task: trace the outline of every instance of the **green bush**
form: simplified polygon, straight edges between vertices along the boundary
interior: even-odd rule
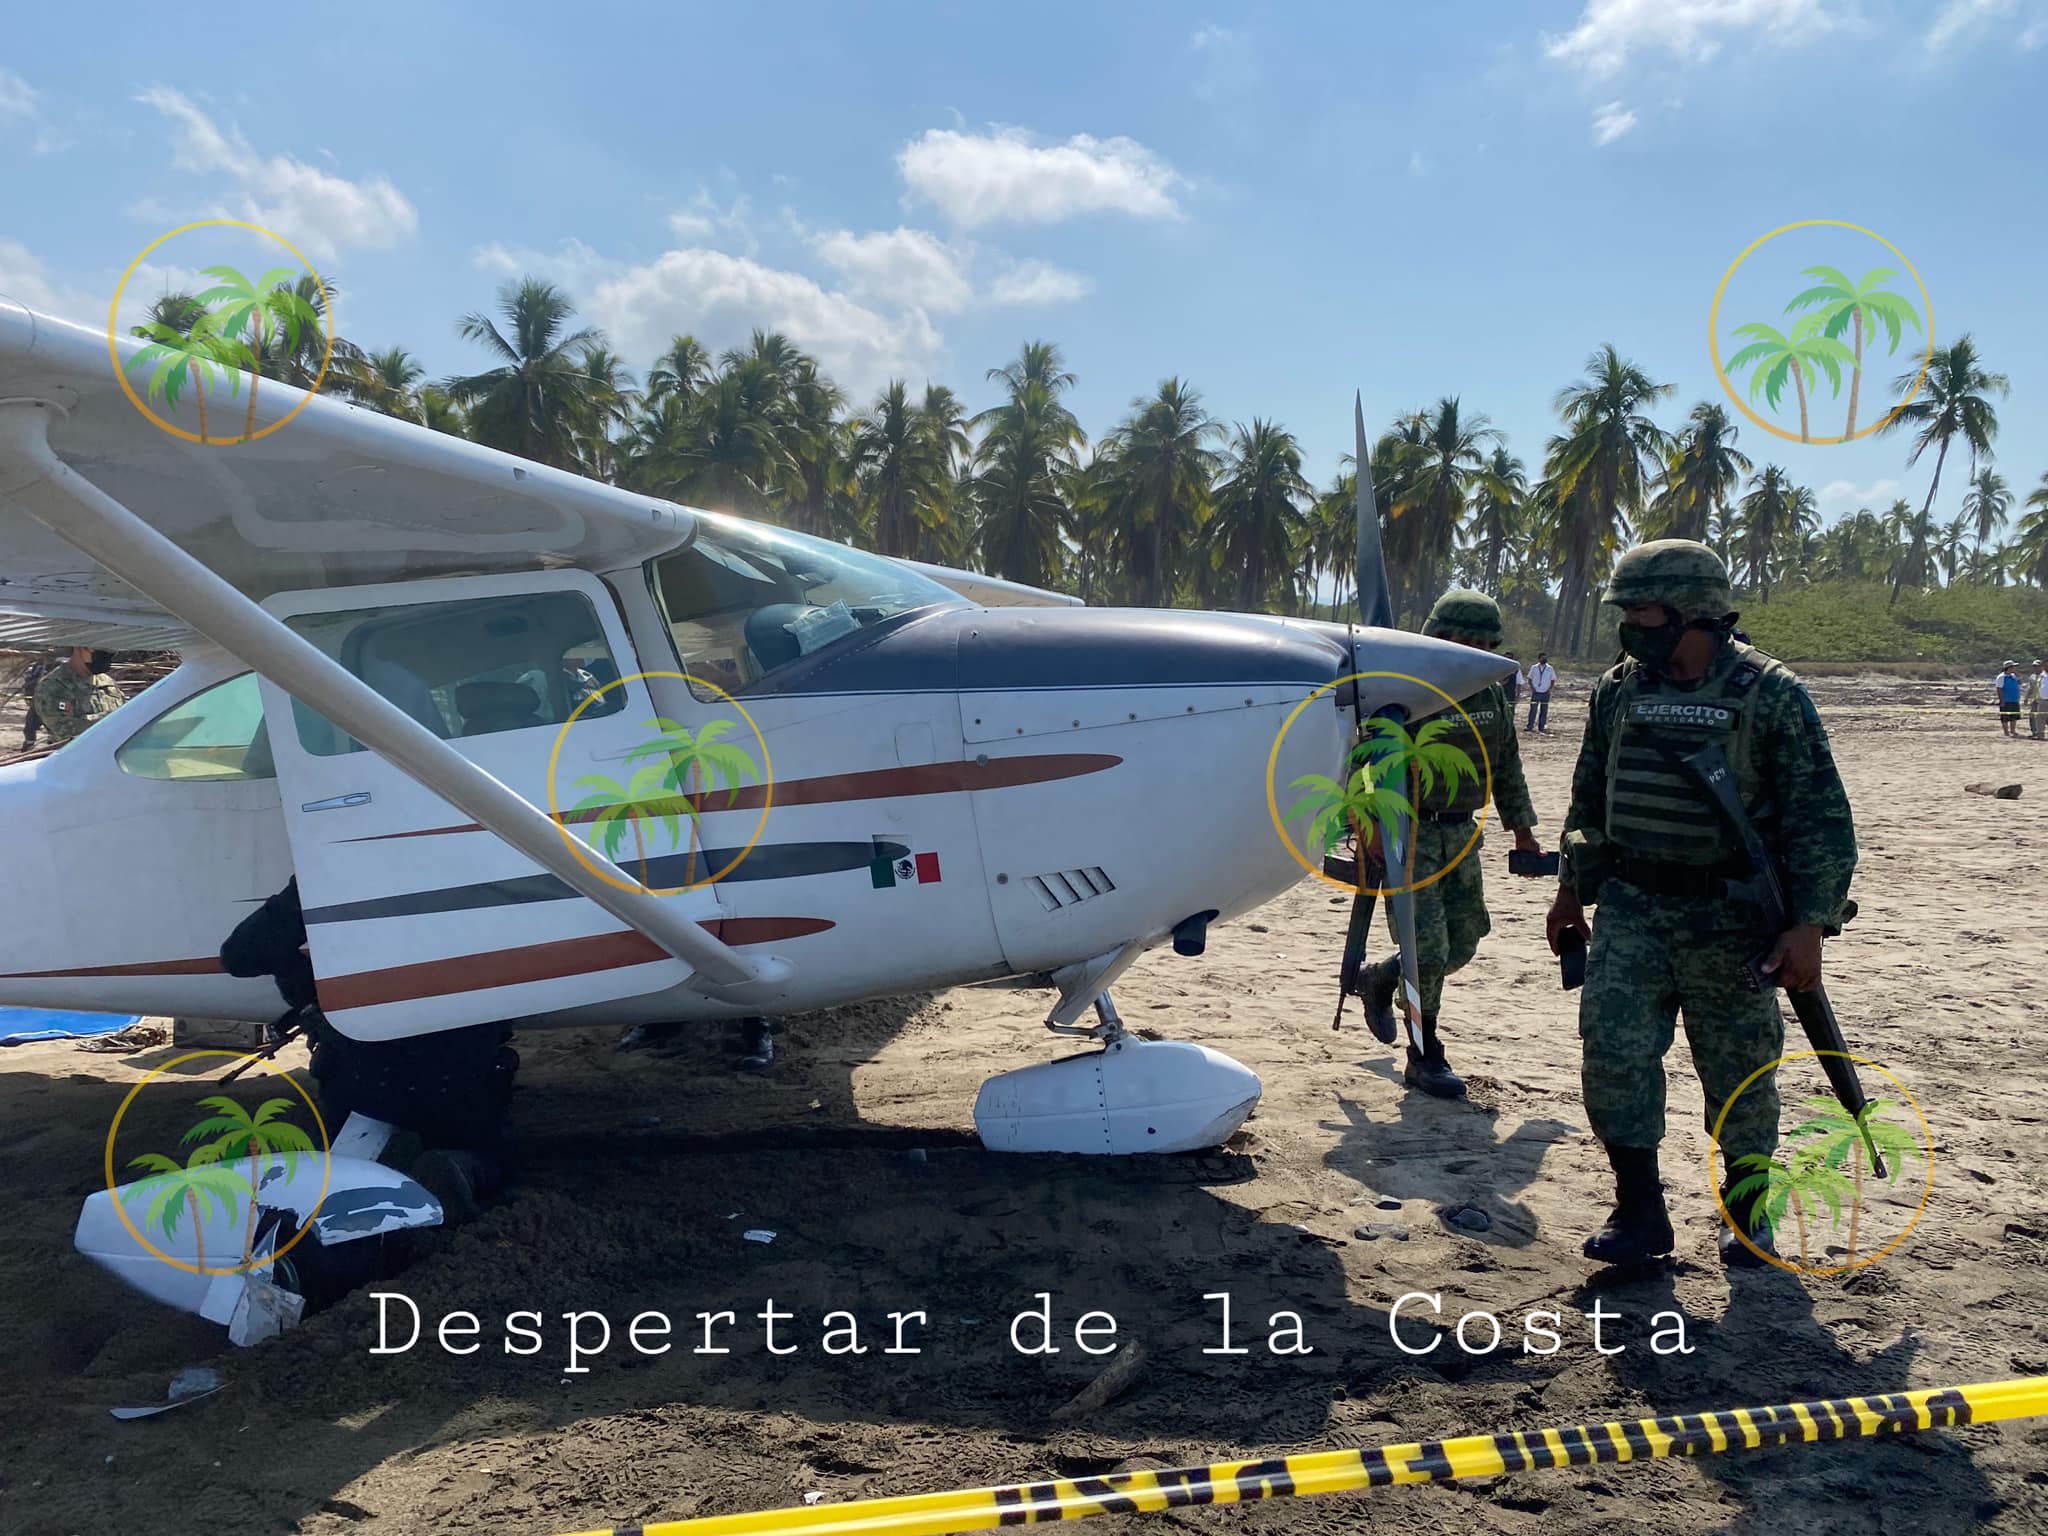
[[[2048,655],[2048,591],[2033,588],[1961,586],[1921,593],[1902,591],[1896,605],[1888,608],[1889,587],[1882,583],[1825,583],[1807,587],[1775,588],[1767,605],[1755,591],[1740,593],[1741,627],[1757,646],[1788,662],[1941,662],[1995,669],[2009,656],[2028,663]]]

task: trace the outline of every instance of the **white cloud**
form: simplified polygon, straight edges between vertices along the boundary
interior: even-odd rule
[[[4,67],[0,67],[0,118],[32,118],[38,114],[38,94],[27,82]]]
[[[89,325],[104,327],[110,293],[96,293],[56,277],[25,244],[0,236],[0,294],[43,313]]]
[[[1808,41],[1843,24],[1847,17],[1828,0],[1587,0],[1577,23],[1568,34],[1544,37],[1544,50],[1551,59],[1578,67],[1599,79],[1617,74],[1638,53],[1665,53],[1681,63],[1698,64],[1712,58],[1727,37],[1754,31],[1781,45]]]
[[[1088,277],[1036,260],[1027,260],[1018,263],[999,275],[990,286],[987,295],[989,302],[1000,305],[1031,305],[1070,302],[1085,297],[1094,286]]]
[[[700,188],[690,204],[669,214],[667,223],[677,238],[687,243],[698,244],[721,238],[732,242],[735,236],[751,255],[758,247],[752,229],[752,209],[745,195],[736,195],[730,203],[721,206],[708,190]]]
[[[0,236],[0,294],[39,312],[104,331],[116,279],[109,275],[103,288],[74,283],[52,272],[44,261],[21,241]],[[213,282],[191,269],[145,262],[136,268],[123,290],[117,325],[123,331],[142,321],[150,304],[167,292],[196,293]]]
[[[779,330],[818,357],[828,373],[857,397],[878,389],[892,377],[924,378],[934,371],[943,340],[923,311],[912,307],[890,315],[822,287],[810,277],[716,250],[697,248],[669,250],[649,264],[628,268],[597,286],[585,307],[585,316],[608,331],[614,345],[629,357],[652,358],[676,333],[692,333],[714,350],[743,343],[753,328]]]
[[[1902,483],[1895,479],[1881,478],[1866,486],[1859,486],[1848,479],[1837,479],[1821,487],[1816,493],[1816,507],[1825,522],[1867,508],[1881,515],[1902,493]]]
[[[858,235],[842,229],[813,237],[817,253],[844,276],[847,294],[860,301],[918,308],[932,314],[954,313],[967,307],[974,295],[968,271],[973,254],[922,230],[902,227]]]
[[[1977,41],[1990,32],[1992,23],[2018,15],[2018,0],[1948,0],[1930,24],[1924,42],[1930,51],[1941,51],[1956,43]],[[2024,51],[2040,45],[2044,25],[2037,16],[2018,34],[2018,44]]]
[[[1175,218],[1180,214],[1172,193],[1186,180],[1151,149],[1126,137],[1100,140],[1080,133],[1059,144],[1038,144],[1022,129],[998,127],[984,134],[933,128],[903,147],[896,160],[909,192],[934,204],[953,222],[968,229],[999,221],[1050,223],[1089,213],[1121,212],[1147,218]]]
[[[1605,146],[1625,135],[1635,127],[1638,121],[1635,113],[1625,108],[1619,100],[1605,104],[1596,110],[1593,121],[1593,134],[1596,145]]]
[[[1192,90],[1198,99],[1213,105],[1227,102],[1250,93],[1260,83],[1261,69],[1257,51],[1248,34],[1213,24],[1203,24],[1191,37],[1189,45],[1198,62]]]
[[[226,211],[276,232],[318,259],[329,258],[345,247],[386,249],[417,233],[416,210],[387,178],[353,181],[284,155],[262,156],[235,130],[223,131],[193,101],[175,90],[157,86],[137,98],[162,113],[177,128],[173,164],[196,174],[225,174],[237,184],[238,200]]]

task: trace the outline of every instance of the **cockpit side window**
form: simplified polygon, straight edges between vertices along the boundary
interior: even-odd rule
[[[297,615],[286,620],[292,628],[437,736],[451,740],[523,729],[560,728],[582,704],[581,719],[614,713],[624,707],[623,691],[603,688],[620,676],[591,601],[580,593],[552,591]],[[305,751],[323,757],[364,750],[361,744],[295,699],[296,728]]]
[[[276,776],[255,673],[242,673],[205,689],[172,706],[135,731],[116,752],[116,764],[125,772],[138,778],[192,782],[268,779]]]
[[[689,545],[648,564],[649,579],[696,697],[710,703],[723,692],[740,695],[765,677],[857,631],[913,609],[961,600],[949,589],[892,560],[822,540],[700,513]]]

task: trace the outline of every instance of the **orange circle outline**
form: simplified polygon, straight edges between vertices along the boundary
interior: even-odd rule
[[[1882,429],[1918,394],[1932,360],[1934,337],[1931,297],[1917,270],[1895,245],[1872,230],[1844,220],[1811,219],[1786,224],[1757,238],[1736,257],[1717,286],[1709,317],[1709,341],[1712,364],[1725,393],[1752,422],[1781,439],[1803,446],[1827,446],[1862,440]],[[1757,248],[1791,230],[1815,226],[1842,227],[1867,236],[1889,249],[1913,277],[1922,295],[1926,327],[1926,343],[1921,366],[1907,395],[1873,425],[1848,436],[1802,438],[1762,418],[1738,395],[1723,368],[1718,347],[1717,326],[1719,308],[1727,286],[1739,268]]]
[[[332,1144],[323,1119],[311,1095],[292,1075],[258,1053],[238,1053],[222,1049],[204,1049],[181,1055],[152,1069],[131,1088],[114,1115],[105,1144],[104,1163],[106,1187],[119,1220],[136,1242],[155,1258],[185,1272],[201,1275],[222,1276],[254,1272],[259,1268],[273,1266],[312,1230],[313,1223],[328,1196],[332,1172]],[[223,1270],[189,1264],[166,1254],[143,1236],[128,1215],[115,1182],[114,1148],[121,1123],[138,1094],[156,1077],[187,1061],[220,1055],[234,1062],[257,1062],[290,1084],[304,1101],[313,1116],[322,1141],[323,1177],[320,1196],[296,1233],[282,1248],[276,1249],[261,1260],[251,1260]]]
[[[1931,1199],[1935,1156],[1931,1127],[1919,1103],[1897,1076],[1873,1060],[1848,1052],[1815,1050],[1786,1053],[1752,1072],[1726,1100],[1711,1132],[1707,1168],[1715,1202],[1724,1222],[1750,1252],[1789,1273],[1812,1278],[1830,1278],[1873,1265],[1897,1249],[1920,1222]],[[1893,1084],[1917,1115],[1924,1135],[1926,1174],[1922,1196],[1911,1219],[1891,1242],[1855,1263],[1825,1268],[1808,1268],[1766,1252],[1742,1231],[1725,1205],[1714,1166],[1720,1143],[1720,1133],[1733,1103],[1758,1079],[1790,1060],[1836,1056],[1873,1069]]]
[[[550,756],[546,781],[549,814],[570,851],[587,870],[617,889],[661,898],[708,886],[725,877],[746,858],[761,839],[773,801],[774,780],[771,760],[763,732],[742,705],[719,685],[681,672],[656,670],[632,673],[604,685],[578,703],[559,729]],[[687,684],[710,688],[740,713],[761,746],[766,797],[753,835],[728,864],[702,880],[667,889],[652,888],[638,882],[620,882],[590,862],[584,846],[561,819],[556,792],[556,776],[559,756],[570,728],[589,705],[612,689],[637,679],[645,680],[658,677],[676,679]],[[649,689],[649,706],[658,708]]]
[[[1480,733],[1463,706],[1440,687],[1408,674],[1386,671],[1350,673],[1312,691],[1296,706],[1283,723],[1270,750],[1265,775],[1265,794],[1271,821],[1291,856],[1311,875],[1340,890],[1388,897],[1420,890],[1444,878],[1475,849],[1481,839],[1492,802],[1493,778],[1489,756]],[[1487,794],[1477,814],[1474,830],[1464,847],[1435,874],[1422,881],[1391,888],[1370,887],[1338,881],[1310,863],[1291,840],[1278,811],[1275,784],[1278,754],[1285,738],[1303,711],[1319,696],[1345,684],[1371,678],[1385,678],[1414,683],[1436,693],[1456,710],[1471,730],[1482,754]],[[1363,867],[1363,849],[1359,849],[1361,871]],[[1419,822],[1410,835],[1419,834]],[[1347,763],[1351,748],[1345,754]]]
[[[203,446],[234,446],[259,440],[290,422],[318,393],[330,367],[334,348],[333,295],[316,269],[296,247],[269,228],[243,220],[216,218],[191,222],[170,231],[148,245],[131,261],[118,283],[108,311],[107,339],[110,359],[117,381],[132,405],[157,427],[175,437]],[[164,421],[136,393],[129,382],[118,353],[118,311],[125,288],[138,266],[157,248],[180,235],[202,227],[224,226],[249,230],[275,240],[297,258],[318,287],[325,302],[322,309],[327,345],[311,388],[296,406],[275,422],[251,434],[227,439],[206,438]]]

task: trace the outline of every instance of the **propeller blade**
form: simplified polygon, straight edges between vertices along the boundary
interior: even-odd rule
[[[1357,479],[1356,518],[1356,559],[1357,599],[1362,625],[1392,629],[1393,625],[1390,585],[1384,561],[1377,508],[1371,477],[1370,459],[1362,411],[1362,395],[1355,392],[1354,405]]]

